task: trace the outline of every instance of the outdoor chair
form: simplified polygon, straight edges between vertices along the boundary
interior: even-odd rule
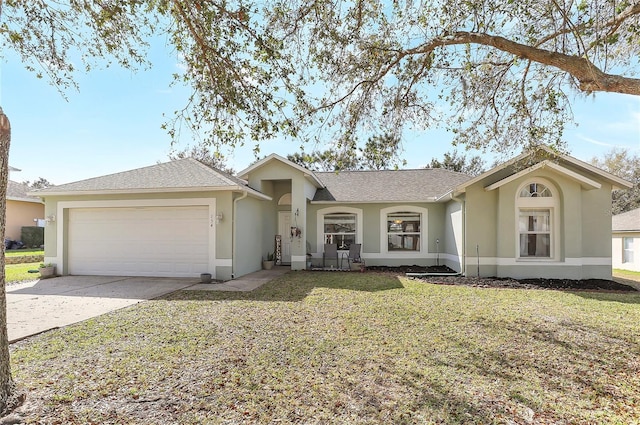
[[[347,262],[347,270],[351,270],[351,263],[357,263],[361,264],[361,268],[365,267],[364,266],[364,261],[361,257],[361,244],[352,243],[349,247],[349,251],[342,254],[341,262],[340,267],[343,268],[343,262],[346,258]]]
[[[324,246],[323,259],[323,268],[326,268],[326,263],[327,259],[335,259],[336,269],[338,266],[338,255],[337,244],[333,243],[335,244],[325,244]]]

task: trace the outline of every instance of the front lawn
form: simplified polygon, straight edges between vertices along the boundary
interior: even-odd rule
[[[632,280],[639,282],[640,282],[640,272],[618,269],[613,269],[613,276],[617,278],[620,278]]]
[[[237,424],[242,423],[355,424],[580,424],[636,424],[640,415],[640,294],[480,288],[427,284],[383,274],[293,272],[251,293],[183,291],[12,345],[12,366],[17,383],[29,394],[21,412],[25,423]]]
[[[33,263],[9,264],[5,265],[5,279],[7,283],[11,283],[25,281],[30,281],[40,279],[40,273],[29,273],[30,270],[38,270],[40,263],[36,262]]]

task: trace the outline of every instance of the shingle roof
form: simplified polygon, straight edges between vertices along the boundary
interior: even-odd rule
[[[192,158],[188,158],[108,175],[65,184],[37,191],[38,195],[107,191],[117,192],[191,190],[218,188],[242,188],[253,192],[260,193],[248,187],[246,182],[223,172],[207,166]]]
[[[42,202],[40,198],[30,196],[26,193],[31,189],[25,184],[9,180],[7,186],[7,199],[12,200],[16,200],[30,202],[40,203]]]
[[[640,208],[638,208],[633,210],[613,216],[612,219],[612,231],[640,231]]]
[[[338,173],[328,172],[317,172],[316,174],[326,187],[317,191],[313,201],[360,202],[389,202],[432,201],[445,194],[454,187],[470,179],[472,176],[440,168],[432,169],[393,170],[371,171],[343,171]]]

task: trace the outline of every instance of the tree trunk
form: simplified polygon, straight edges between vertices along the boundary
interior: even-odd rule
[[[2,246],[0,253],[0,265],[2,269],[2,274],[0,277],[0,415],[15,407],[15,386],[11,374],[8,336],[7,327],[7,312],[5,275],[4,271],[5,267],[5,248],[4,239],[6,224],[6,203],[9,163],[9,152],[11,133],[10,124],[7,117],[0,107],[0,230]]]

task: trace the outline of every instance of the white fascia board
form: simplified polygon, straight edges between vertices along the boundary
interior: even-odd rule
[[[236,174],[236,176],[241,179],[248,180],[248,175],[254,170],[261,167],[271,161],[277,160],[292,168],[296,169],[302,173],[304,177],[311,181],[317,188],[324,188],[324,185],[312,171],[274,153],[251,165],[247,168]]]
[[[548,160],[545,160],[541,162],[501,180],[485,187],[485,191],[492,191],[502,186],[541,168],[549,168],[581,184],[582,187],[587,190],[597,189],[601,188],[601,184],[580,174],[561,166]]]
[[[72,196],[95,195],[128,194],[159,193],[184,193],[199,192],[222,191],[237,191],[246,192],[250,195],[259,199],[272,200],[272,198],[268,196],[249,188],[238,186],[224,186],[220,187],[200,187],[178,188],[158,188],[136,189],[123,189],[101,190],[66,191],[29,192],[29,195],[44,198],[52,196]]]
[[[466,188],[505,168],[514,164],[524,158],[531,154],[528,153],[523,153],[499,165],[455,187],[451,192],[456,196],[466,192]],[[448,196],[448,193],[442,196]]]
[[[361,201],[338,201],[340,200],[332,201],[310,201],[310,204],[321,205],[332,205],[355,204],[394,204],[417,203],[434,203],[440,200],[442,198],[435,197],[431,197],[426,199],[402,200],[383,200]]]
[[[39,204],[44,204],[44,203],[41,199],[25,198],[17,197],[13,197],[9,196],[8,198],[7,196],[7,200],[25,202],[27,202]]]
[[[629,189],[633,187],[633,184],[619,177],[598,168],[592,165],[567,155],[562,155],[561,158],[566,161],[584,169],[600,176],[613,183],[614,189]]]

